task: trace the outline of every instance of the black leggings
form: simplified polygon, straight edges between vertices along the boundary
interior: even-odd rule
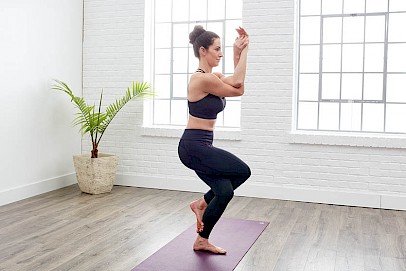
[[[208,238],[214,226],[220,218],[234,194],[234,190],[247,180],[251,174],[250,168],[240,159],[234,155],[224,150],[217,148],[212,145],[213,139],[213,131],[194,129],[186,129],[179,143],[178,150],[179,157],[183,164],[194,171],[211,189],[204,195],[204,199],[208,205],[203,217],[204,229],[198,234],[204,238]]]

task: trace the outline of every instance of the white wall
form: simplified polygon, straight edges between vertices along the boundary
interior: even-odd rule
[[[1,0],[0,5],[0,89],[1,99],[0,113],[1,119],[0,148],[1,152],[0,163],[0,205],[49,191],[75,182],[72,155],[81,152],[80,134],[72,126],[73,114],[74,110],[67,95],[51,90],[52,78],[66,81],[80,95],[82,86],[82,18],[83,5],[81,0]]]
[[[253,176],[235,193],[238,195],[383,208],[406,209],[406,155],[404,139],[371,137],[348,135],[344,136],[326,135],[304,135],[292,133],[292,124],[295,76],[295,0],[244,0],[243,24],[250,34],[249,62],[245,94],[242,99],[242,132],[226,133],[217,130],[215,144],[237,154],[251,166]],[[144,0],[85,0],[84,92],[86,96],[94,100],[102,87],[113,96],[120,94],[130,81],[143,79],[143,60]],[[142,108],[140,103],[133,103],[120,114],[110,128],[102,144],[103,151],[118,154],[120,158],[118,184],[195,191],[205,191],[206,187],[197,179],[196,175],[181,164],[177,155],[177,144],[182,131],[142,128]]]

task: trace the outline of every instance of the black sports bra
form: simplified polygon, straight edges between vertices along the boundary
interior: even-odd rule
[[[226,105],[226,101],[224,97],[219,97],[209,93],[208,95],[197,101],[193,102],[188,101],[189,114],[195,117],[196,117],[204,119],[215,119],[217,118],[217,114],[224,110],[224,109]],[[197,72],[201,72],[204,73],[204,71],[198,68]]]

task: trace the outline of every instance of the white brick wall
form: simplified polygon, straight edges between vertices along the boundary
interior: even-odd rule
[[[243,24],[250,34],[250,46],[246,93],[242,99],[242,131],[232,140],[217,139],[215,145],[222,147],[238,155],[250,165],[254,175],[235,194],[240,195],[385,208],[406,209],[406,159],[405,140],[394,138],[369,138],[351,135],[342,136],[328,135],[292,135],[294,67],[295,0],[244,0]],[[106,101],[111,101],[120,96],[132,80],[143,80],[144,0],[85,0],[84,84],[85,98],[96,100],[102,87],[105,91]],[[111,125],[101,143],[100,151],[114,153],[120,156],[118,184],[196,191],[205,191],[206,187],[198,180],[195,174],[181,164],[177,155],[178,136],[182,131],[159,131],[155,133],[142,128],[142,102],[135,102],[128,105]],[[86,139],[83,146],[87,152],[91,147]],[[222,131],[215,135],[225,135]],[[398,148],[387,148],[392,145]]]

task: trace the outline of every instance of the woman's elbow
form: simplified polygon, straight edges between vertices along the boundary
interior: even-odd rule
[[[242,96],[244,93],[244,86],[242,83],[239,87],[235,87],[235,96]]]
[[[235,82],[233,85],[233,87],[237,88],[241,88],[243,84],[241,83],[243,82]]]

